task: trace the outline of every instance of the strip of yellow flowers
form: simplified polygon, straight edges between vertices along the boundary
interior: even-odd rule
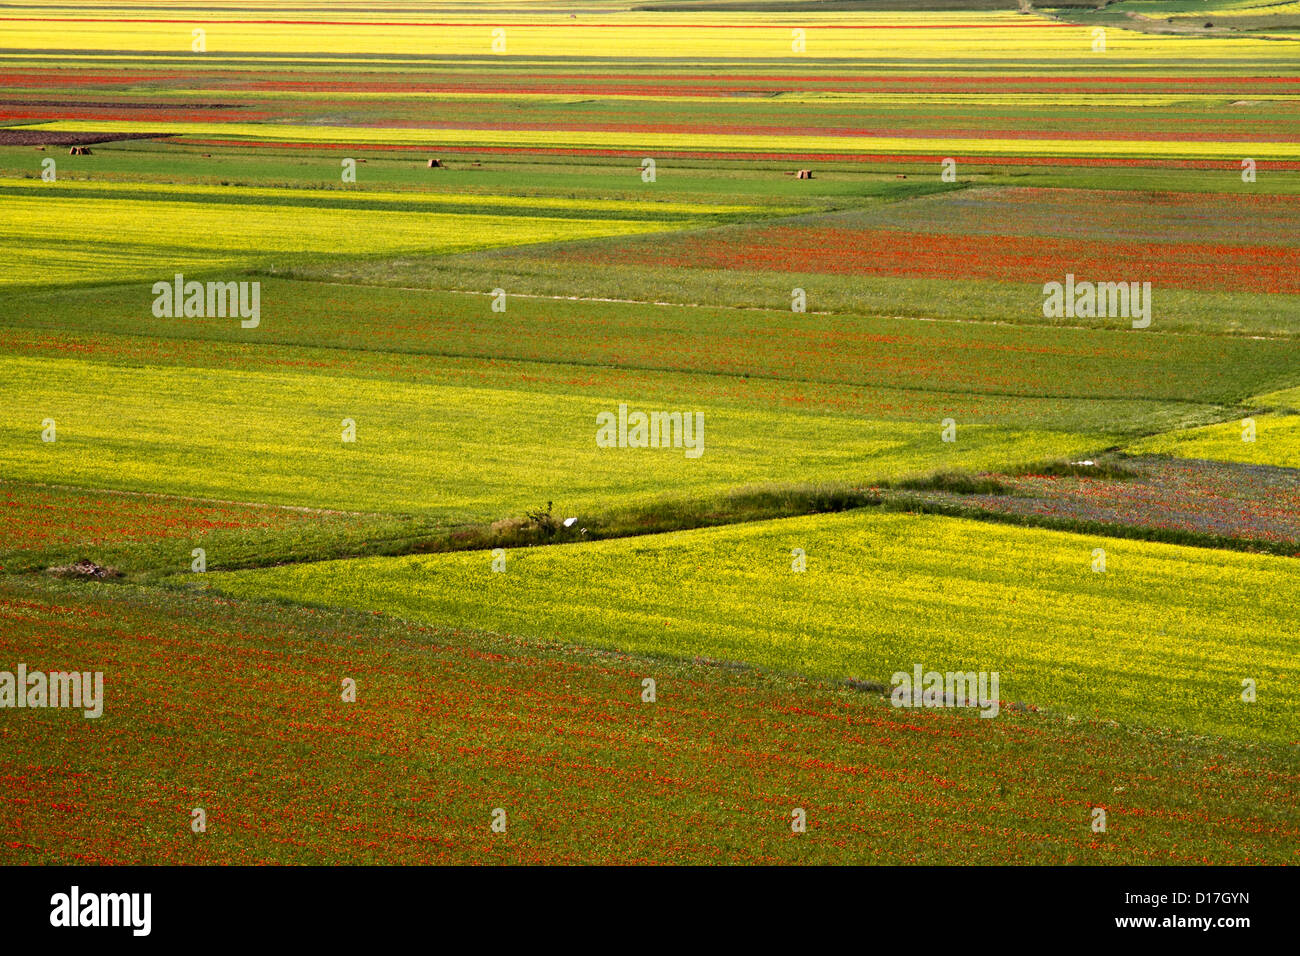
[[[958,12],[932,16],[858,13],[852,20],[824,20],[811,15],[730,22],[720,14],[658,14],[654,20],[615,15],[533,23],[505,10],[473,21],[362,23],[349,16],[335,22],[233,22],[244,15],[196,15],[177,10],[172,17],[151,12],[148,17],[100,22],[0,19],[0,47],[12,51],[54,50],[88,54],[127,51],[143,53],[193,52],[196,57],[241,54],[295,54],[566,57],[868,58],[889,60],[1059,58],[1096,56],[1100,65],[1109,57],[1130,55],[1148,58],[1266,58],[1294,62],[1300,53],[1297,40],[1250,37],[1189,37],[1136,33],[1109,27],[1104,52],[1094,50],[1093,28],[1017,14]],[[90,10],[58,15],[95,17]],[[286,12],[273,18],[295,19],[294,13]]]
[[[628,131],[384,128],[150,121],[59,121],[26,125],[18,128],[69,132],[132,133],[150,132],[208,139],[233,139],[281,142],[517,148],[562,148],[652,151],[713,152],[768,152],[950,155],[954,156],[1007,155],[1081,157],[1211,159],[1235,160],[1246,156],[1259,161],[1300,161],[1300,142],[1215,142],[1160,140],[849,136]]]

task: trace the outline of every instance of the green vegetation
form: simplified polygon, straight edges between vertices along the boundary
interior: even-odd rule
[[[874,693],[759,672],[562,647],[456,629],[414,628],[371,614],[284,608],[134,588],[35,583],[0,578],[0,623],[9,652],[37,667],[112,661],[104,716],[94,721],[63,711],[31,711],[0,726],[15,788],[0,805],[0,819],[14,838],[0,843],[0,863],[521,863],[945,863],[956,843],[969,863],[1294,863],[1297,831],[1289,784],[1298,769],[1293,747],[1223,741],[1008,710],[992,721],[953,711],[898,711]],[[808,833],[792,839],[789,816],[795,806],[807,810]],[[1107,833],[1089,830],[1093,806],[1108,810]],[[192,807],[207,810],[207,833],[190,833]],[[506,835],[488,829],[495,806],[507,811]],[[358,684],[355,704],[340,701],[344,676]],[[646,677],[656,681],[656,703],[641,703]]]
[[[505,572],[494,574],[492,556],[480,553],[328,563],[222,574],[205,579],[226,594],[378,609],[406,620],[678,657],[741,661],[763,669],[889,684],[892,674],[921,664],[929,671],[1000,671],[1002,699],[1057,712],[1241,738],[1295,742],[1296,698],[1287,690],[1300,676],[1300,659],[1292,646],[1291,562],[1286,559],[1012,528],[932,516],[853,514],[802,518],[657,537],[508,551]],[[1240,699],[1245,677],[1257,679],[1260,699],[1251,705]],[[792,571],[792,549],[806,553],[807,571]],[[1098,546],[1106,550],[1104,573],[1093,571]]]
[[[260,0],[212,23],[205,52],[190,49],[191,8],[110,6],[77,20],[75,6],[34,3],[0,22],[0,312],[0,664],[105,671],[108,695],[101,719],[39,708],[1,719],[0,863],[955,863],[1071,863],[1297,863],[1295,569],[1300,539],[1300,151],[1300,36],[1279,35],[1287,11],[1222,0],[1211,29],[1185,0],[1034,11],[997,0],[709,0],[695,4],[550,0],[511,13],[508,52],[489,48],[494,14],[457,2],[370,10]],[[890,683],[916,667],[999,673],[998,713],[891,706]],[[1123,315],[1045,318],[1044,284],[1065,278],[1152,283],[1150,326]],[[166,317],[152,289],[180,273],[193,282],[258,283],[259,317]],[[679,447],[604,447],[597,427],[622,407],[704,423]],[[189,831],[194,806],[208,808],[208,833]],[[507,834],[488,829],[493,807],[510,814]],[[790,832],[794,807],[808,810],[808,833]]]

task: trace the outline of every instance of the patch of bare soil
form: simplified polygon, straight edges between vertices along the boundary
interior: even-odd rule
[[[176,134],[158,133],[114,133],[72,132],[30,129],[0,128],[0,146],[67,146],[88,145],[129,140],[166,138]]]
[[[61,577],[76,577],[101,579],[121,577],[121,572],[114,568],[100,565],[89,559],[83,557],[73,564],[66,566],[55,566],[48,569],[51,574]]]
[[[0,106],[11,107],[50,107],[83,109],[90,108],[98,108],[139,111],[150,110],[182,110],[191,111],[209,109],[246,109],[247,105],[204,102],[140,102],[132,100],[69,100],[45,99],[2,98],[0,102]]]

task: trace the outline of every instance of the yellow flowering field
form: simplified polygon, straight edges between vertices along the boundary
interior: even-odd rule
[[[937,516],[867,513],[817,516],[641,538],[508,551],[498,572],[489,553],[365,559],[221,574],[206,579],[225,594],[371,609],[412,621],[678,657],[744,662],[764,669],[889,685],[894,673],[914,670],[999,672],[1002,707],[1018,704],[1078,717],[1293,743],[1300,737],[1300,651],[1294,600],[1297,570],[1291,559],[1001,526]],[[1096,571],[1099,547],[1105,550],[1105,571]],[[1252,681],[1256,700],[1246,701],[1246,681]],[[794,570],[802,551],[806,571]]]
[[[1138,441],[1126,450],[1135,454],[1166,454],[1181,458],[1203,459],[1292,468],[1300,468],[1300,414],[1263,414],[1249,417],[1254,424],[1253,436],[1245,418],[1213,425],[1165,433]],[[1277,395],[1294,395],[1297,390],[1293,389]]]
[[[1243,57],[1285,63],[1297,57],[1297,41],[1251,37],[1179,37],[1109,29],[1104,53],[1094,53],[1091,26],[1015,11],[901,12],[676,12],[560,10],[522,11],[517,7],[466,6],[431,11],[414,8],[365,12],[268,8],[264,5],[204,13],[182,6],[151,8],[144,17],[131,10],[77,5],[55,7],[47,4],[28,20],[0,19],[0,47],[33,53],[116,54],[120,51],[209,56],[328,54],[360,59],[383,56],[615,57],[622,58],[862,59],[912,61],[1066,60],[1098,56],[1163,61],[1194,57],[1201,61]],[[193,50],[195,29],[203,30],[203,51]]]
[[[565,211],[565,200],[545,200],[538,205],[521,198],[477,196],[472,200],[366,193],[369,201],[401,200],[402,208],[348,208],[362,199],[334,191],[326,194],[335,205],[318,205],[321,194],[287,189],[246,189],[239,194],[260,200],[256,204],[222,200],[229,193],[217,187],[196,186],[172,190],[177,198],[166,198],[167,186],[114,183],[62,184],[43,195],[40,188],[2,193],[6,215],[0,222],[0,252],[27,266],[3,273],[0,285],[83,282],[145,276],[164,277],[179,269],[235,268],[286,254],[367,254],[410,251],[450,253],[496,246],[652,232],[665,228],[665,221],[632,219],[637,211],[624,206],[584,204],[591,218],[521,214],[536,208]],[[473,213],[457,207],[472,204],[520,208],[521,215]],[[699,210],[669,208],[665,215],[680,214],[679,224],[688,224]],[[410,211],[408,203],[428,204],[429,212]],[[144,189],[152,198],[135,198]],[[95,195],[77,196],[78,188]]]
[[[443,210],[474,214],[487,209],[507,208],[531,215],[562,214],[591,220],[602,219],[611,220],[639,218],[646,215],[688,221],[700,217],[790,212],[796,209],[664,200],[609,200],[551,195],[516,195],[433,191],[338,188],[323,190],[304,190],[247,185],[231,186],[196,183],[149,182],[145,183],[105,182],[92,179],[58,181],[57,185],[33,186],[31,179],[0,178],[0,200],[6,200],[16,191],[37,195],[101,194],[107,190],[117,194],[111,198],[166,198],[192,202],[257,200],[256,205],[337,205],[345,208],[388,204],[435,212]]]
[[[1272,406],[1293,410],[1300,411],[1300,386],[1297,387],[1274,392],[1252,398],[1252,403],[1267,407]]]
[[[702,454],[688,458],[683,448],[603,448],[597,446],[597,415],[637,398],[595,391],[577,379],[557,394],[502,387],[471,387],[359,378],[272,367],[268,372],[186,367],[134,367],[71,359],[6,355],[0,386],[0,474],[12,479],[362,511],[422,513],[456,521],[488,521],[520,514],[551,499],[585,513],[715,495],[746,485],[866,482],[884,480],[941,469],[974,468],[1082,454],[1115,440],[1111,435],[985,425],[963,425],[958,442],[942,442],[940,424],[875,420],[849,414],[800,414],[772,408],[736,408],[698,394],[688,408],[704,417]],[[272,325],[294,323],[293,305],[263,294],[260,327],[240,332],[246,344]],[[57,442],[40,441],[41,423],[49,417],[57,422]],[[343,444],[340,425],[345,417],[356,422],[356,442]],[[142,315],[150,311],[149,285],[143,281],[135,292]],[[176,335],[184,334],[188,319],[175,319]],[[374,335],[379,348],[386,328],[380,324]]]
[[[1197,158],[1232,160],[1248,154],[1260,161],[1300,161],[1300,142],[1258,142],[1126,139],[1053,139],[844,135],[706,133],[645,130],[636,131],[346,127],[131,120],[63,120],[15,127],[22,129],[68,132],[158,133],[189,137],[273,142],[414,145],[461,147],[564,148],[681,151],[862,153],[1057,156],[1176,159]]]

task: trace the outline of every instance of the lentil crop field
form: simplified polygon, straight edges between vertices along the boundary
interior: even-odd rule
[[[1293,4],[1143,0],[1068,10],[989,0],[805,3],[390,2],[368,6],[258,0],[214,4],[49,2],[0,7],[0,622],[0,865],[435,864],[1248,865],[1300,863],[1300,15]],[[56,673],[103,677],[99,703],[55,699]]]

